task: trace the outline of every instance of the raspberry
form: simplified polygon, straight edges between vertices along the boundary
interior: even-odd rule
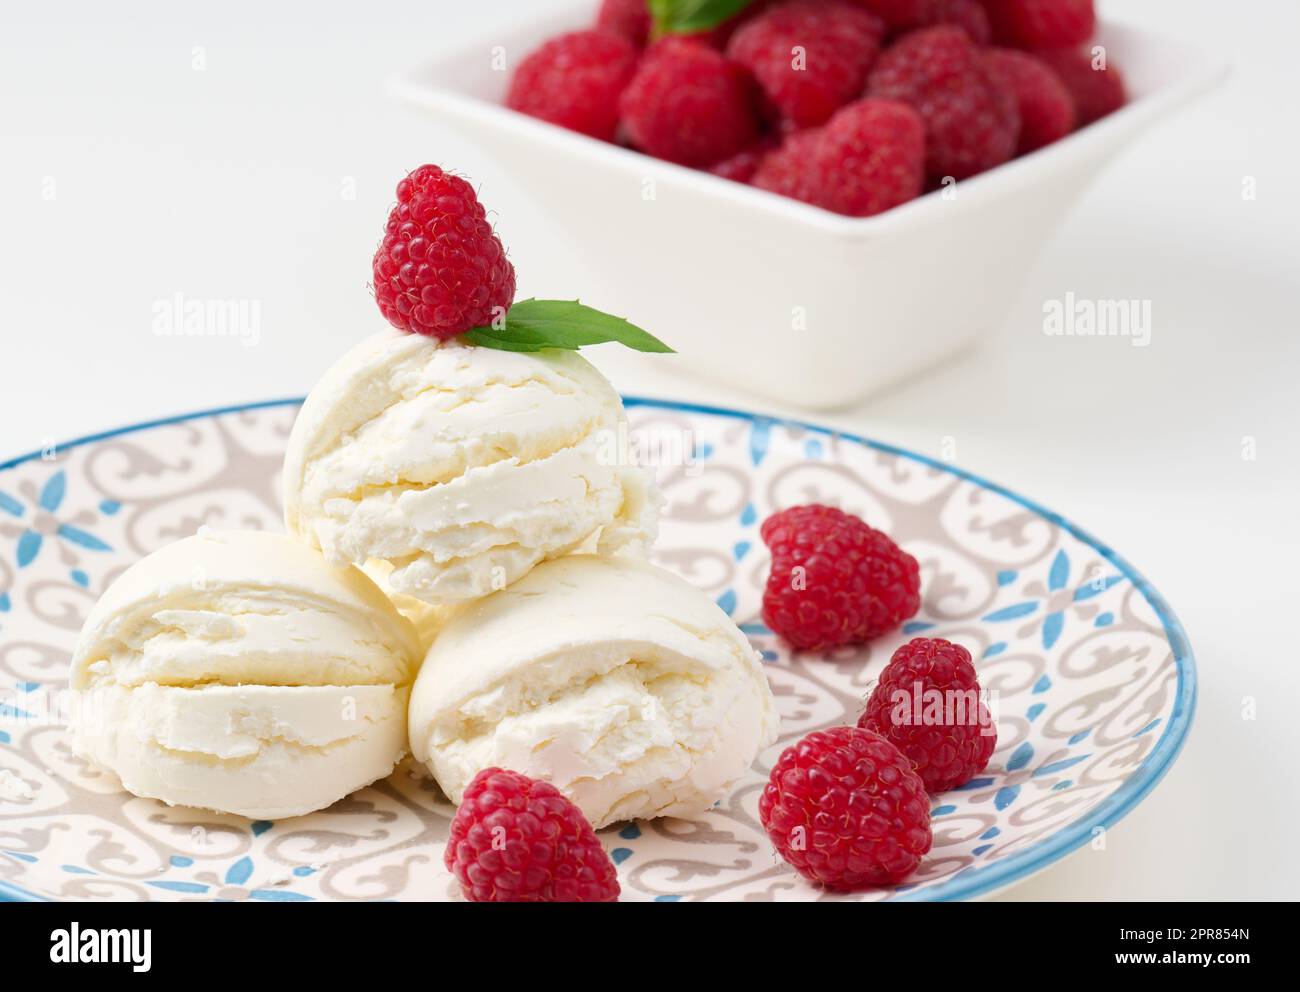
[[[854,727],[838,727],[808,734],[781,754],[758,801],[760,821],[779,854],[803,876],[830,889],[847,890],[900,882],[913,872],[932,845],[929,803],[922,781],[896,747],[874,732]]]
[[[651,45],[621,99],[624,126],[632,142],[648,154],[685,165],[705,167],[737,153],[754,143],[759,134],[753,84],[746,72],[702,41],[688,38],[670,37]]]
[[[377,303],[386,320],[402,331],[446,339],[487,323],[513,303],[516,273],[469,183],[433,165],[423,165],[404,178],[397,186],[397,204],[389,213],[383,239],[373,258],[373,280]]]
[[[474,902],[617,902],[620,890],[615,867],[582,813],[552,785],[518,773],[493,767],[479,772],[467,787],[452,823],[444,857],[445,866],[455,875],[467,900]]]
[[[931,6],[926,17],[926,26],[945,24],[951,24],[961,27],[977,45],[987,45],[992,37],[992,30],[987,12],[977,0],[931,0]]]
[[[902,551],[887,535],[868,526],[860,519],[830,506],[811,504],[781,511],[765,519],[760,532],[771,553],[771,568],[764,593],[762,615],[765,623],[799,650],[820,650],[868,640],[910,618],[919,608],[920,571],[916,559]]]
[[[565,34],[548,41],[521,62],[514,73],[506,98],[507,106],[520,112],[602,140],[613,140],[618,125],[618,98],[634,73],[638,51],[630,41],[611,32],[588,30]]]
[[[862,95],[869,69],[878,54],[885,29],[881,19],[847,0],[786,0],[749,19],[731,36],[726,55],[751,70],[775,116],[794,128],[823,124],[837,108]]]
[[[1009,49],[990,48],[981,53],[984,63],[1016,95],[1021,121],[1017,152],[1023,154],[1051,143],[1067,135],[1075,128],[1075,113],[1074,100],[1057,74],[1042,61],[1027,53]]]
[[[720,177],[743,183],[750,183],[760,163],[772,149],[769,142],[761,141],[754,145],[709,167],[707,171]]]
[[[621,36],[639,49],[645,46],[651,27],[651,18],[646,0],[602,0],[597,16],[595,27],[599,30],[607,31]]]
[[[920,116],[907,104],[867,98],[840,109],[824,127],[790,135],[782,147],[761,161],[752,184],[849,216],[872,216],[916,197],[923,188],[925,169],[925,128]]]
[[[1094,32],[1096,20],[1093,0],[982,0],[993,26],[994,36],[999,42],[1023,48],[1056,47],[1070,46],[1087,41]]]
[[[700,35],[695,36],[704,38],[714,47],[724,52],[731,38],[742,25],[780,0],[750,0],[749,4],[734,15]]]
[[[908,33],[881,55],[869,76],[868,95],[908,102],[919,111],[927,127],[927,167],[932,179],[964,179],[1009,160],[1015,152],[1019,127],[1019,117],[1014,94],[988,71],[979,58],[979,51],[964,30],[952,25],[943,25]]]
[[[979,698],[980,689],[970,654],[964,647],[939,638],[915,638],[897,649],[883,672],[856,725],[879,734],[897,746],[914,767],[930,793],[944,792],[967,782],[986,767],[997,742],[996,728],[987,708]]]
[[[1090,49],[1065,49],[1036,51],[1035,55],[1047,64],[1058,76],[1074,100],[1078,126],[1082,127],[1121,108],[1126,103],[1126,90],[1119,70],[1105,62],[1101,68],[1094,67],[1094,60],[1098,58]]]
[[[914,29],[929,23],[930,13],[934,0],[857,0],[858,4],[881,18],[891,33],[897,33]]]
[[[756,187],[785,196],[818,205],[818,187],[822,181],[831,182],[830,170],[822,170],[817,163],[816,153],[822,129],[818,128],[793,133],[787,136],[779,146],[761,158],[750,181]]]

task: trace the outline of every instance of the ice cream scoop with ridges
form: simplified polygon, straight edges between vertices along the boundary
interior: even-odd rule
[[[540,564],[515,585],[461,609],[436,636],[412,691],[410,718],[411,748],[455,803],[478,771],[496,765],[549,781],[567,795],[596,827],[624,819],[700,813],[726,794],[762,749],[776,739],[778,721],[773,698],[756,652],[731,620],[709,597],[683,580],[644,561],[577,555]]]
[[[328,370],[306,400],[292,431],[284,472],[286,523],[290,533],[321,549],[331,562],[360,564],[388,590],[440,608],[473,599],[517,581],[539,562],[578,550],[611,552],[643,545],[653,540],[658,498],[647,472],[620,462],[611,439],[626,421],[620,399],[604,377],[574,351],[517,353],[386,332],[361,343]]]
[[[70,684],[75,693],[72,750],[117,775],[128,792],[169,802],[272,820],[320,809],[389,773],[407,749],[405,711],[420,646],[414,630],[373,582],[357,569],[331,567],[317,552],[281,534],[205,532],[158,550],[131,567],[105,592],[86,621],[73,656]]]

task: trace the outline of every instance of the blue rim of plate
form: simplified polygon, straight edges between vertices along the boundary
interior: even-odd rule
[[[729,408],[641,397],[624,397],[626,407],[648,407],[724,417],[777,426],[789,426],[839,438],[944,471],[1019,504],[1062,529],[1103,556],[1137,588],[1159,618],[1176,663],[1177,687],[1173,711],[1155,747],[1117,790],[1082,817],[1034,845],[985,867],[964,869],[949,880],[928,888],[912,890],[889,901],[958,901],[987,895],[1020,881],[1066,856],[1087,842],[1097,828],[1108,828],[1128,814],[1163,778],[1182,750],[1192,723],[1197,696],[1195,663],[1186,633],[1166,601],[1142,575],[1111,548],[1060,515],[1000,485],[936,459],[858,435],[792,419],[766,416]],[[280,406],[300,405],[304,398],[298,397],[222,407],[162,418],[89,435],[55,446],[55,452],[127,434],[176,423]],[[44,897],[0,880],[0,901],[46,901]],[[0,463],[0,473],[42,456],[40,450]]]

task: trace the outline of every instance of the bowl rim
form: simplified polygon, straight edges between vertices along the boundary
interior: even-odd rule
[[[851,442],[948,473],[1010,500],[1054,524],[1094,550],[1119,571],[1139,591],[1158,618],[1174,657],[1177,678],[1173,709],[1155,746],[1112,794],[1072,822],[1044,839],[987,866],[963,869],[949,879],[930,887],[907,890],[887,897],[886,901],[952,901],[987,896],[1025,879],[1083,846],[1098,828],[1108,829],[1129,813],[1161,782],[1183,749],[1193,721],[1198,695],[1196,666],[1186,631],[1166,601],[1147,579],[1113,549],[1061,515],[982,476],[934,458],[861,435],[791,418],[770,416],[735,408],[627,395],[622,399],[627,408],[646,407],[724,417],[769,425],[794,427]],[[290,397],[207,409],[145,421],[83,436],[54,447],[61,451],[119,436],[177,423],[247,411],[303,404],[305,397]],[[49,897],[0,880],[0,901],[51,901]],[[43,457],[40,450],[0,462],[0,473]]]
[[[1220,83],[1229,74],[1230,62],[1178,38],[1110,19],[1098,23],[1099,38],[1116,37],[1177,53],[1182,69],[1173,81],[1130,99],[1122,108],[1042,148],[1014,158],[994,168],[955,183],[959,195],[949,198],[941,191],[929,191],[901,205],[869,217],[850,217],[696,169],[656,158],[637,150],[597,139],[527,115],[429,77],[472,52],[500,44],[502,29],[492,34],[481,32],[445,49],[419,66],[391,75],[385,84],[391,95],[411,105],[437,110],[450,116],[472,116],[523,137],[635,177],[675,182],[772,216],[842,236],[881,236],[917,220],[951,218],[951,212],[1012,191],[1031,179],[1053,176],[1059,165],[1086,150],[1112,146],[1144,124],[1164,116]],[[549,25],[553,28],[589,9],[589,2],[534,10],[533,15],[512,21],[507,30],[516,35]]]

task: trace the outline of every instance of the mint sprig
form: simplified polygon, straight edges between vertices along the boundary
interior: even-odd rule
[[[711,29],[725,22],[749,5],[753,0],[648,0],[655,36],[666,34],[695,33]]]
[[[614,316],[584,305],[577,301],[527,299],[513,304],[498,325],[474,328],[463,335],[469,344],[500,350],[523,352],[534,352],[550,348],[574,351],[584,346],[615,341],[640,352],[670,353],[674,350],[641,328],[620,317]]]

